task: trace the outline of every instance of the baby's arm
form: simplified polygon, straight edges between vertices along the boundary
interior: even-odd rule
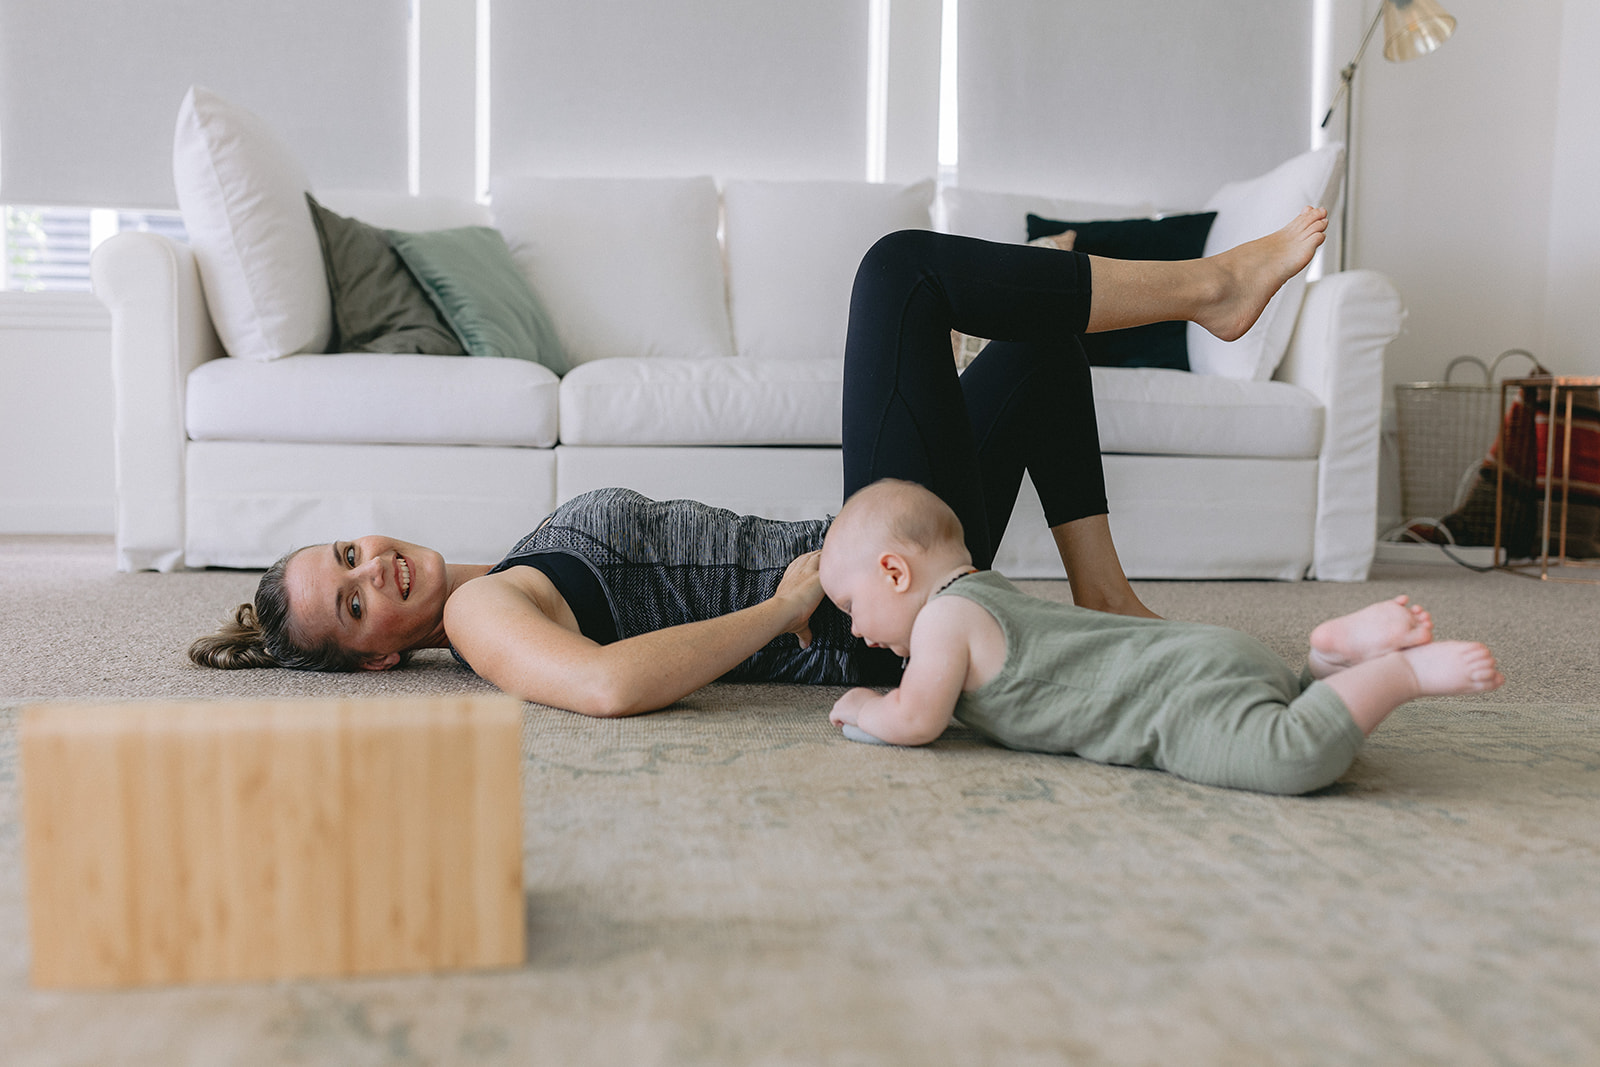
[[[851,689],[835,705],[829,719],[836,725],[852,724],[881,741],[897,745],[923,745],[936,739],[945,731],[967,677],[970,658],[969,632],[959,607],[967,602],[949,596],[932,602],[919,613],[910,638],[910,659],[899,688],[884,694],[865,688]]]

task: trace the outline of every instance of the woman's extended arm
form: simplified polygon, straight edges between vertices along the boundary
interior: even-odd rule
[[[450,640],[481,676],[513,696],[594,716],[621,716],[659,709],[725,674],[781,633],[796,633],[803,646],[810,643],[809,619],[823,597],[817,573],[819,552],[810,552],[791,563],[774,595],[769,600],[717,618],[670,627],[602,646],[559,624],[539,605],[536,571],[520,567],[468,582],[452,595],[445,608],[445,628]]]

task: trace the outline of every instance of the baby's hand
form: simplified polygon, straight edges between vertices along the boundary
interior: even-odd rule
[[[859,725],[859,713],[862,708],[880,695],[875,690],[868,688],[854,688],[845,693],[835,704],[830,714],[830,722],[835,725]]]

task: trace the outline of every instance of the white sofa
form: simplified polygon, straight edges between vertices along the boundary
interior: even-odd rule
[[[268,360],[228,357],[211,314],[196,250],[153,234],[122,234],[104,243],[93,256],[93,286],[112,313],[118,564],[123,570],[263,566],[297,545],[379,531],[435,547],[457,562],[493,562],[557,503],[592,488],[622,484],[658,498],[688,496],[747,513],[791,519],[829,514],[840,503],[839,408],[845,311],[854,262],[880,233],[936,223],[956,232],[1021,240],[1022,206],[1057,218],[1103,206],[955,190],[856,183],[526,178],[498,184],[492,212],[477,203],[318,191],[330,208],[377,225],[413,230],[497,224],[576,366],[562,377],[531,360],[306,352]],[[1191,345],[1191,359],[1212,373],[1101,367],[1093,371],[1114,531],[1125,568],[1133,577],[1363,580],[1373,557],[1382,358],[1402,319],[1399,298],[1382,275],[1356,270],[1285,288],[1284,303],[1233,350]],[[1026,486],[995,566],[1016,577],[1059,577],[1063,573],[1031,486]],[[1273,330],[1286,347],[1281,360],[1257,350]],[[1224,189],[1213,236],[1230,241]],[[1240,350],[1259,365],[1216,374]],[[1259,201],[1261,189],[1241,187],[1232,194]]]

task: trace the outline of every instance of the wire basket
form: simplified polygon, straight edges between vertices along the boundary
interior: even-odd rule
[[[1402,510],[1407,519],[1439,519],[1458,509],[1470,491],[1474,478],[1495,440],[1502,417],[1493,375],[1501,362],[1511,356],[1521,356],[1533,363],[1535,375],[1548,373],[1531,353],[1518,348],[1504,351],[1489,364],[1471,355],[1458,356],[1447,365],[1443,381],[1400,383],[1395,386]],[[1457,366],[1474,365],[1484,378],[1480,384],[1451,381]]]

